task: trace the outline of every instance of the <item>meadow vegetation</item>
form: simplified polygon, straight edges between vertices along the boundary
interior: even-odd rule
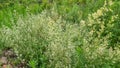
[[[8,47],[9,47],[13,49],[17,56],[16,60],[12,60],[11,62],[15,65],[19,64],[21,62],[26,62],[26,67],[24,68],[119,68],[120,66],[120,34],[120,1],[118,0],[68,0],[60,0],[62,1],[54,0],[43,0],[39,1],[35,0],[20,0],[22,1],[12,0],[11,1],[7,0],[1,1],[0,4],[0,55],[4,49]]]

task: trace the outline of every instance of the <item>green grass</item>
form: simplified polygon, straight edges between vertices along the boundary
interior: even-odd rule
[[[32,1],[32,0],[28,2],[26,0],[22,0],[22,2],[15,2],[17,4],[11,5],[7,5],[6,7],[2,7],[0,11],[0,51],[1,53],[4,48],[9,47],[13,48],[15,52],[18,57],[14,63],[15,64],[17,64],[23,61],[27,62],[27,65],[32,68],[119,68],[120,60],[119,62],[120,52],[120,18],[120,13],[119,9],[120,5],[120,1],[115,1],[107,0],[106,2],[103,0],[69,0],[71,1],[66,0],[60,1],[56,0],[49,2],[51,1],[43,0],[40,4],[36,1]],[[13,0],[11,2],[5,1],[3,2],[8,2],[9,3],[14,2]],[[0,3],[0,5],[5,5],[7,4]]]
[[[85,19],[89,13],[90,13],[96,10],[100,7],[101,7],[104,2],[105,1],[100,0],[96,1],[92,0],[94,1],[85,0],[87,1],[81,0],[80,2],[79,0],[73,1],[74,0],[69,1],[65,0],[61,1],[57,1],[57,0],[50,2],[46,0],[47,1],[43,0],[40,4],[39,2],[35,0],[36,1],[32,1],[32,0],[27,2],[27,1],[22,0],[21,2],[19,1],[15,1],[13,0],[9,1],[5,0],[7,1],[1,1],[0,6],[1,4],[0,10],[1,8],[0,13],[0,22],[1,20],[0,27],[3,23],[3,25],[7,25],[7,26],[11,27],[11,22],[15,21],[15,23],[18,19],[19,15],[24,16],[25,16],[29,13],[30,14],[36,14],[41,13],[41,11],[45,9],[49,9],[53,7],[55,7],[55,8],[59,14],[63,17],[68,21],[70,21],[74,22],[79,23],[79,22],[81,19]],[[11,19],[12,18],[14,19]]]
[[[16,2],[18,1],[4,1],[0,3],[1,7],[0,8],[0,19],[1,23],[0,21],[0,26],[5,25],[9,27],[11,27],[13,23],[14,21],[14,23],[17,22],[19,16],[23,16],[24,17],[28,14],[36,14],[41,13],[41,11],[47,8],[47,4],[44,2],[40,4],[36,2],[36,1],[32,3],[32,1],[29,2],[25,1],[21,2],[23,3]]]

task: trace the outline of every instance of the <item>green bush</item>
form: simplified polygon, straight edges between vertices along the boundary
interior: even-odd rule
[[[75,27],[78,25],[66,24],[66,21],[62,20],[56,12],[52,11],[44,11],[42,14],[38,15],[33,15],[27,16],[30,18],[21,19],[21,18],[17,21],[16,25],[14,25],[10,28],[3,26],[0,31],[0,39],[2,39],[0,42],[2,42],[3,47],[12,47],[17,54],[19,58],[21,61],[24,60],[27,62],[29,62],[29,65],[33,67],[34,65],[35,67],[36,68],[42,67],[44,68],[44,66],[47,67],[51,67],[49,68],[56,67],[64,67],[62,68],[71,67],[75,67],[71,64],[74,62],[74,54],[75,50],[74,45],[72,42],[73,38],[78,36],[77,35],[79,30]],[[34,64],[34,62],[36,63],[38,64]],[[72,58],[73,56],[73,60]]]
[[[91,14],[89,14],[87,22],[89,23],[87,24],[90,31],[93,31],[94,34],[93,37],[97,37],[100,38],[104,37],[108,35],[110,35],[108,42],[109,41],[108,47],[112,47],[114,50],[114,48],[120,41],[119,37],[120,35],[119,30],[120,32],[119,28],[120,30],[119,23],[119,15],[120,17],[119,12],[115,12],[117,11],[112,8],[111,7],[115,5],[116,5],[116,3],[111,1],[109,1],[107,5],[107,2],[105,2],[104,6],[99,9],[95,12]]]
[[[80,25],[84,28],[81,28],[83,38],[80,39],[83,39],[81,43],[83,44],[79,45],[76,50],[78,54],[78,61],[79,59],[77,66],[77,68],[102,68],[100,67],[105,68],[116,68],[120,67],[118,64],[120,63],[119,60],[120,52],[119,47],[120,43],[118,38],[120,37],[119,34],[120,36],[119,30],[116,24],[118,24],[119,14],[115,12],[111,8],[111,6],[115,5],[114,3],[116,2],[109,1],[108,4],[106,2],[105,0],[105,4],[99,9],[95,12],[91,14],[90,13],[86,21],[82,20],[80,23]],[[111,13],[116,13],[115,15]],[[114,31],[115,29],[116,31],[116,32]],[[118,33],[119,35],[117,35]],[[113,37],[114,35],[114,39]],[[114,27],[115,26],[117,27]]]

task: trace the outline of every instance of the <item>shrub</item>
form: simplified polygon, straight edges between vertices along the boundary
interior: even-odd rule
[[[118,21],[119,17],[119,13],[117,13],[110,7],[116,4],[113,3],[115,2],[109,1],[108,0],[108,4],[107,4],[106,0],[104,6],[97,10],[98,11],[91,14],[89,14],[88,18],[88,22],[87,20],[88,24],[87,25],[90,31],[92,32],[93,30],[93,37],[103,38],[104,37],[110,35],[108,40],[109,44],[108,42],[108,47],[112,47],[114,50],[114,48],[119,41],[120,41],[119,36],[120,35],[119,30],[119,26],[116,25],[119,25],[119,19]]]
[[[16,24],[15,24],[10,28],[3,26],[0,30],[0,37],[1,41],[0,42],[2,42],[4,47],[12,47],[17,54],[18,55],[18,59],[23,60],[30,63],[28,64],[33,67],[33,66],[40,67],[51,67],[49,68],[57,67],[61,68],[62,67],[64,68],[69,67],[67,68],[73,67],[72,65],[74,57],[75,51],[74,43],[72,43],[72,39],[77,36],[79,30],[76,28],[77,26],[78,25],[66,24],[66,21],[62,20],[56,12],[50,11],[45,11],[39,15],[27,15],[30,17],[24,19],[20,17]],[[37,63],[36,65],[34,64]]]
[[[115,26],[118,28],[116,25],[118,22],[115,21],[119,21],[118,18],[119,20],[118,14],[114,15],[112,14],[114,10],[111,9],[111,6],[114,5],[114,2],[110,1],[106,2],[105,0],[105,4],[99,9],[95,12],[91,14],[88,15],[88,19],[86,21],[82,21],[81,20],[80,25],[83,27],[79,29],[81,30],[83,34],[83,38],[80,39],[83,39],[81,46],[77,47],[76,52],[77,50],[78,56],[78,61],[79,59],[78,63],[77,68],[82,68],[80,67],[85,68],[99,68],[103,67],[108,68],[110,67],[115,68],[120,67],[118,64],[120,63],[118,60],[119,60],[120,52],[119,47],[120,43],[118,38],[117,40],[113,39],[116,38],[120,37],[119,35],[116,35],[119,33],[119,29],[115,29],[114,25]],[[113,30],[114,28],[116,31],[116,32]],[[113,37],[114,34],[114,38]],[[116,36],[118,37],[115,37]]]

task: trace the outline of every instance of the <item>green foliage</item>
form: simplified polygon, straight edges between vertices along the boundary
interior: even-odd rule
[[[88,24],[87,24],[90,31],[93,31],[93,37],[97,38],[95,37],[97,37],[101,38],[106,36],[109,35],[110,35],[109,40],[108,39],[109,43],[108,46],[113,48],[114,50],[114,48],[120,41],[119,37],[120,35],[119,30],[120,32],[119,28],[120,30],[119,26],[120,22],[119,24],[120,20],[119,22],[119,15],[120,17],[119,12],[115,12],[117,11],[111,8],[111,7],[117,4],[111,1],[109,3],[108,1],[108,5],[106,1],[104,5],[104,6],[99,9],[95,12],[91,14],[89,14],[88,19]]]
[[[20,61],[24,61],[28,63],[29,67],[34,68],[119,68],[120,66],[120,57],[120,48],[119,50],[120,44],[120,10],[119,12],[120,5],[120,1],[114,0],[115,1],[109,0],[68,0],[60,0],[62,1],[54,0],[55,1],[49,0],[43,0],[39,1],[35,0],[28,0],[30,1],[24,0],[19,1],[11,0],[10,2],[6,0],[7,1],[1,1],[0,5],[4,6],[6,2],[13,4],[11,5],[7,5],[6,8],[2,7],[0,11],[0,26],[1,24],[0,33],[0,53],[5,47],[9,47],[13,48],[18,57],[16,62],[15,60],[16,65]]]
[[[82,33],[84,34],[82,39],[83,39],[82,43],[81,45],[83,46],[79,46],[76,50],[78,55],[79,60],[78,58],[78,63],[77,68],[85,67],[88,68],[92,68],[94,67],[99,68],[103,67],[101,68],[114,68],[119,67],[118,63],[120,63],[118,60],[120,58],[118,58],[120,54],[119,53],[119,47],[120,43],[118,38],[120,37],[119,35],[115,35],[118,34],[120,34],[119,31],[119,29],[117,26],[116,23],[117,24],[119,23],[115,21],[120,21],[118,20],[119,18],[119,14],[115,12],[114,11],[116,10],[112,10],[111,7],[111,6],[115,5],[115,2],[109,1],[108,5],[105,1],[105,4],[99,9],[95,12],[91,14],[90,13],[86,21],[84,21],[82,20],[80,24],[85,28],[81,29]],[[112,13],[116,13],[117,14],[112,14]],[[118,29],[115,29],[117,27],[118,28]],[[115,27],[113,26],[116,26],[116,27]],[[114,34],[114,38],[113,36]],[[118,40],[115,40],[116,39]]]
[[[49,9],[53,7],[55,7],[55,8],[60,15],[66,20],[71,22],[80,23],[78,22],[82,19],[85,19],[87,17],[88,13],[90,13],[96,10],[101,6],[102,6],[102,5],[104,1],[102,0],[97,0],[99,1],[94,0],[90,1],[92,0],[69,0],[71,1],[66,0],[62,0],[60,1],[56,0],[52,1],[48,0],[39,0],[41,1],[37,0],[1,0],[0,5],[0,22],[1,20],[0,27],[3,24],[9,26],[10,28],[11,24],[11,19],[9,18],[13,18],[12,17],[16,19],[12,19],[15,21],[18,20],[19,15],[26,16],[27,13],[34,14],[42,13],[40,12],[45,9]],[[14,10],[17,14],[15,17],[14,14]]]
[[[64,17],[65,20],[74,22],[75,23],[80,23],[78,22],[82,19],[85,19],[89,13],[91,13],[96,10],[103,5],[104,1],[102,0],[96,0],[98,1],[94,0],[90,1],[92,0],[71,0],[67,1],[69,0],[57,1],[55,0],[55,6],[59,14],[63,16],[61,17]]]
[[[14,23],[17,22],[19,16],[23,16],[24,17],[28,14],[37,14],[41,12],[43,10],[50,7],[51,5],[51,4],[47,2],[49,1],[44,1],[41,3],[40,3],[36,0],[27,0],[29,1],[25,0],[20,0],[16,1],[18,0],[13,0],[9,1],[5,0],[4,2],[4,0],[0,2],[0,10],[1,8],[0,13],[0,22],[1,20],[0,25],[1,28],[1,25],[5,25],[11,27],[13,23],[14,21]],[[14,19],[11,19],[12,18]]]
[[[32,68],[36,68],[37,62],[38,61],[30,60],[29,62],[29,66]]]
[[[39,67],[47,66],[51,68],[52,67],[74,67],[70,65],[74,62],[74,60],[70,58],[73,57],[74,59],[74,54],[75,50],[72,41],[73,38],[77,36],[78,33],[76,33],[74,34],[73,32],[77,32],[78,32],[78,28],[77,30],[76,27],[78,25],[73,25],[67,24],[66,23],[66,22],[59,17],[58,18],[58,14],[52,11],[49,13],[45,11],[41,14],[36,16],[32,15],[31,14],[27,20],[27,17],[24,21],[24,19],[19,19],[16,25],[12,26],[12,28],[5,27],[1,28],[1,33],[0,35],[2,39],[1,42],[4,42],[4,47],[13,47],[15,52],[16,52],[19,57],[20,60],[25,59],[26,63],[27,62],[29,61],[29,65],[34,68]],[[54,17],[56,18],[56,20],[53,18],[52,17]],[[72,32],[71,33],[71,30],[74,31]],[[62,29],[64,28],[65,30]],[[52,16],[51,18],[51,14]],[[66,26],[64,25],[66,24]],[[58,56],[60,57],[57,57]],[[38,64],[35,64],[36,63]]]

